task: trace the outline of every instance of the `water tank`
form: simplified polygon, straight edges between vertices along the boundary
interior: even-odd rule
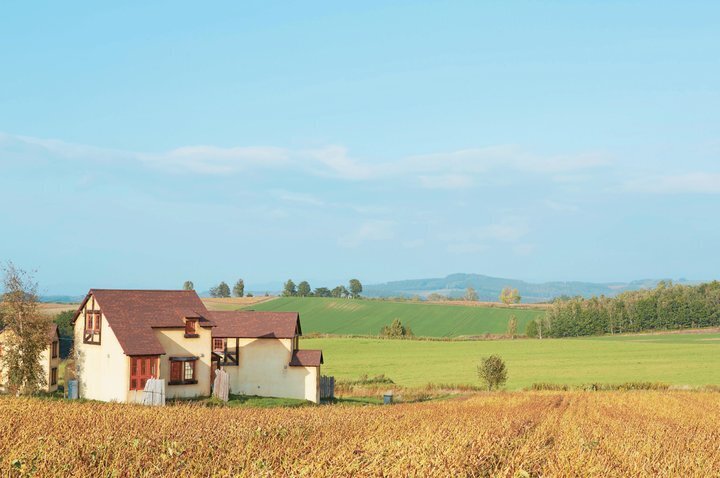
[[[68,398],[69,399],[78,399],[79,392],[78,385],[78,381],[76,380],[68,380],[67,384]]]

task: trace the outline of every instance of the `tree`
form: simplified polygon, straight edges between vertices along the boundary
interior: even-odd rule
[[[474,288],[470,287],[469,286],[466,290],[464,297],[464,300],[469,301],[478,301],[478,296]]]
[[[311,293],[311,289],[310,285],[307,281],[303,281],[298,285],[297,294],[301,297],[306,297],[310,295]]]
[[[331,297],[331,292],[328,288],[324,287],[319,287],[321,288],[315,288],[313,295],[316,297]]]
[[[41,355],[47,348],[49,340],[48,334],[51,320],[40,313],[38,308],[37,285],[30,274],[15,267],[11,262],[4,267],[4,292],[2,296],[2,307],[0,313],[9,332],[5,341],[2,359],[6,371],[7,389],[18,394],[30,394],[37,391],[46,384],[45,375],[40,361]]]
[[[296,296],[297,294],[296,286],[292,279],[288,279],[288,280],[284,285],[284,289],[282,293],[283,296],[287,297]]]
[[[244,283],[243,279],[239,279],[236,283],[233,288],[233,293],[235,297],[243,297],[244,295]]]
[[[227,283],[223,281],[217,286],[210,289],[210,293],[212,297],[221,298],[230,298],[230,289]]]
[[[194,290],[194,286],[193,282],[188,280],[189,281],[185,281],[183,285],[183,290]]]
[[[381,328],[380,335],[382,337],[398,338],[399,337],[410,337],[415,336],[409,326],[403,326],[399,319],[394,319],[390,326],[384,326]]]
[[[74,334],[72,319],[74,315],[74,311],[70,310],[68,311],[64,311],[56,315],[53,322],[58,326],[58,330],[60,337],[60,342],[59,347],[60,357],[64,358],[68,357],[73,344]]]
[[[502,289],[500,296],[500,301],[507,305],[520,303],[521,297],[519,294],[518,289],[513,289],[506,287]]]
[[[487,386],[489,390],[497,389],[506,383],[507,379],[507,372],[505,364],[501,357],[497,355],[492,355],[483,358],[477,368],[478,378]]]
[[[331,291],[332,298],[333,297],[338,298],[347,297],[349,294],[349,292],[344,286],[340,285],[336,287]]]
[[[362,285],[358,279],[351,279],[349,282],[349,286],[348,288],[351,295],[353,299],[359,298],[361,293],[363,289]]]
[[[507,332],[508,335],[514,340],[517,334],[517,319],[515,315],[511,315],[508,321]]]

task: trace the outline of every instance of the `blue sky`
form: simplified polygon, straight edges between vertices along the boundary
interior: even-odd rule
[[[90,287],[176,287],[189,278],[200,288],[244,276],[249,288],[291,277],[324,286],[356,277],[367,283],[469,272],[536,281],[557,280],[615,281],[651,277],[720,278],[720,61],[720,6],[715,2],[575,2],[329,2],[325,3],[217,2],[203,6],[187,2],[125,2],[109,8],[90,2],[2,5],[0,15],[0,258],[35,271],[45,293],[81,293]]]

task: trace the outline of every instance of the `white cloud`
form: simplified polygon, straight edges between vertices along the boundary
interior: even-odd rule
[[[312,167],[316,173],[323,175],[337,177],[345,179],[358,180],[369,179],[377,174],[373,167],[361,164],[359,162],[348,157],[346,148],[339,146],[328,146],[324,148],[300,152],[300,156],[308,158]]]
[[[447,174],[449,175],[427,176],[419,176],[420,185],[425,188],[432,189],[465,189],[473,185],[473,179],[469,176],[457,174]]]
[[[273,192],[281,201],[291,202],[309,205],[316,206],[320,207],[326,205],[323,201],[313,195],[301,193],[297,193],[288,191],[280,190],[274,190]]]
[[[269,146],[253,146],[224,148],[210,145],[185,146],[162,152],[143,152],[107,149],[55,140],[0,134],[0,152],[11,151],[14,157],[23,156],[75,160],[98,162],[115,162],[177,173],[192,173],[210,175],[236,174],[256,169],[281,169],[301,171],[320,176],[359,181],[378,179],[416,177],[420,187],[452,189],[471,187],[476,176],[495,171],[509,170],[539,174],[572,173],[608,164],[608,160],[597,154],[546,156],[533,154],[514,146],[497,146],[406,157],[382,162],[354,159],[344,146],[334,145],[311,149],[294,149]]]
[[[286,164],[290,158],[288,152],[282,148],[268,147],[244,147],[222,148],[211,146],[187,146],[160,153],[127,153],[150,166],[163,168],[169,170],[182,172],[186,171],[204,174],[221,174],[242,172],[252,168],[280,167]]]
[[[545,200],[544,203],[546,207],[554,211],[561,212],[579,212],[579,207],[573,204],[563,203],[551,200]]]
[[[410,157],[403,161],[405,165],[420,172],[447,171],[475,174],[483,173],[493,169],[508,169],[520,171],[546,174],[575,171],[609,165],[609,159],[597,153],[586,153],[575,155],[559,155],[549,156],[534,154],[510,145],[501,145],[482,148],[478,148]]]
[[[367,221],[361,224],[358,229],[340,238],[338,242],[341,246],[350,248],[358,246],[369,241],[387,241],[395,238],[394,222],[385,220],[374,220],[372,221]]]
[[[625,189],[630,191],[637,192],[660,194],[680,194],[685,193],[708,194],[720,194],[720,173],[695,172],[675,175],[652,176],[636,179],[626,182]]]

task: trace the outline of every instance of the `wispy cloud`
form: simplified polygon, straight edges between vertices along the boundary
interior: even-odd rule
[[[698,194],[720,194],[720,173],[697,172],[673,175],[650,176],[632,180],[625,183],[625,189],[629,191],[636,192],[659,194],[681,194],[685,193]]]
[[[472,187],[475,176],[494,171],[511,170],[536,174],[571,173],[608,164],[608,160],[597,154],[584,154],[561,156],[548,156],[533,154],[514,146],[497,146],[406,157],[384,161],[372,161],[352,157],[346,147],[333,145],[310,149],[295,149],[270,146],[249,146],[222,148],[210,145],[186,146],[162,152],[144,152],[106,149],[54,140],[4,134],[0,134],[0,149],[13,149],[18,154],[48,156],[67,160],[114,162],[132,166],[145,167],[172,173],[188,173],[210,175],[236,174],[257,169],[284,169],[304,171],[310,174],[346,180],[363,181],[376,179],[415,178],[417,186],[433,189],[456,189]]]
[[[448,251],[455,253],[477,253],[485,251],[494,245],[512,245],[516,253],[520,253],[519,251],[528,249],[518,242],[529,234],[530,230],[525,221],[521,218],[509,218],[502,221],[483,226],[473,227],[463,229],[441,234],[440,239],[446,242]]]
[[[290,159],[290,153],[285,149],[273,147],[244,147],[222,148],[211,146],[188,146],[161,153],[127,153],[130,158],[135,158],[147,165],[171,171],[207,174],[219,174],[236,173],[248,170],[252,168],[265,168],[280,167],[287,164]]]
[[[279,199],[286,202],[298,203],[308,205],[316,206],[320,207],[325,205],[325,202],[318,198],[310,194],[300,193],[282,190],[274,190],[273,192],[276,196]]]
[[[447,174],[449,175],[426,176],[419,176],[420,185],[425,188],[432,189],[448,189],[452,190],[459,189],[465,189],[473,185],[473,180],[471,176],[456,174]]]
[[[357,247],[364,243],[371,241],[385,241],[395,239],[395,224],[393,221],[381,220],[373,220],[362,223],[357,229],[342,237],[338,241],[341,246],[350,248]]]
[[[573,204],[565,203],[552,200],[545,200],[544,205],[548,208],[554,211],[561,212],[567,212],[571,213],[579,211],[579,207]]]

